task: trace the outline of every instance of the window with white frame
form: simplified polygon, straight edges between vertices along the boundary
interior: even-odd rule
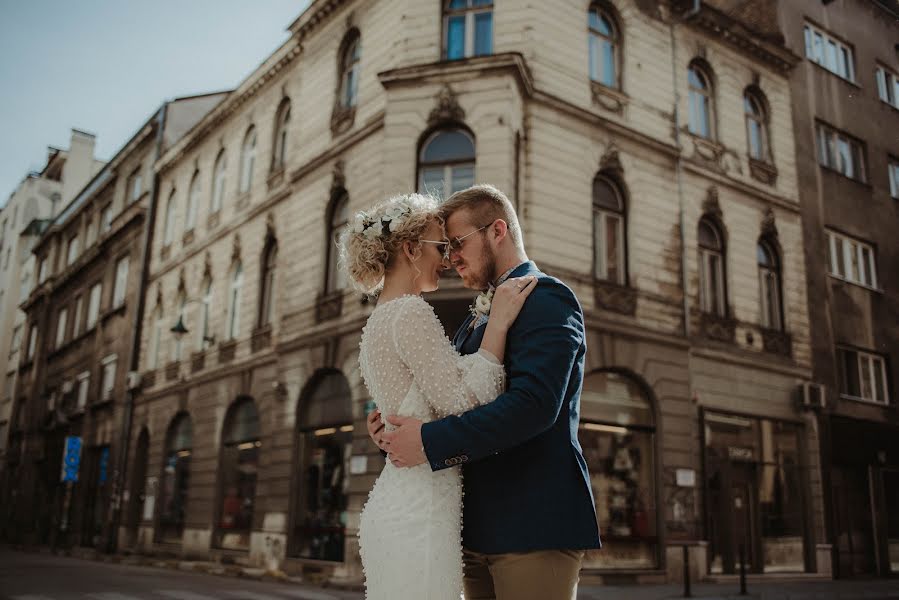
[[[27,352],[26,359],[30,360],[34,357],[36,349],[37,335],[37,329],[36,325],[32,325],[29,332],[29,336]]]
[[[419,156],[419,175],[418,192],[430,194],[439,200],[445,199],[455,192],[474,185],[475,169],[475,145],[471,136],[464,129],[443,129],[430,134],[423,144]]]
[[[38,274],[38,282],[43,283],[47,278],[48,274],[48,270],[47,266],[48,262],[46,257],[40,259]]]
[[[210,328],[210,321],[213,291],[212,283],[211,279],[207,278],[203,286],[204,292],[201,302],[201,325],[198,329],[197,344],[197,349],[201,351],[207,349],[211,344],[210,340],[212,339]]]
[[[888,164],[888,169],[891,198],[899,199],[899,160],[891,158]]]
[[[76,235],[69,239],[67,250],[67,259],[66,264],[67,266],[73,264],[78,257],[80,249],[79,244],[79,240],[77,235]]]
[[[765,240],[760,240],[757,246],[757,255],[760,295],[761,326],[770,329],[781,330],[783,326],[781,291],[781,274],[779,256],[772,244]]]
[[[699,257],[700,308],[703,312],[720,316],[726,316],[725,286],[725,253],[723,240],[720,230],[712,220],[706,217],[700,221],[698,233]]]
[[[329,211],[329,219],[327,232],[326,271],[325,292],[329,293],[344,289],[348,283],[345,270],[340,268],[338,255],[339,237],[348,223],[349,217],[349,199],[346,190],[338,190],[334,195]]]
[[[102,283],[98,282],[91,289],[88,304],[88,310],[86,322],[86,329],[89,330],[95,326],[99,317],[101,296],[102,292]]]
[[[89,248],[96,241],[97,235],[97,226],[96,219],[94,215],[90,215],[87,220],[87,224],[85,238],[85,249]]]
[[[837,348],[840,373],[841,395],[847,398],[866,401],[884,405],[889,404],[889,397],[886,372],[886,366],[884,358],[876,354],[848,348]]]
[[[758,92],[747,90],[744,94],[744,108],[746,123],[749,156],[755,160],[769,162],[770,156],[767,135],[767,114],[765,110],[765,103]]]
[[[162,334],[163,316],[161,308],[157,308],[153,318],[152,330],[148,352],[148,365],[150,369],[156,369],[159,365],[159,360]]]
[[[877,277],[875,255],[874,249],[868,244],[833,231],[827,231],[828,250],[826,255],[828,272],[833,276],[840,278],[852,283],[876,289],[877,285]]]
[[[101,385],[101,400],[106,401],[112,399],[115,383],[117,360],[117,356],[113,354],[106,357],[101,361],[102,368]]]
[[[101,215],[101,232],[105,233],[111,230],[112,220],[112,207],[110,203],[103,208]]]
[[[83,299],[82,295],[78,295],[75,301],[75,305],[73,315],[73,338],[78,336],[81,332],[83,307]]]
[[[137,201],[140,197],[142,192],[142,178],[139,166],[130,176],[127,185],[127,193],[131,202]]]
[[[446,60],[454,60],[478,56],[485,56],[493,53],[493,0],[446,0],[444,4],[444,36],[445,42],[444,53]]]
[[[65,340],[66,329],[67,325],[68,309],[63,307],[59,312],[57,322],[57,327],[55,343],[55,348],[60,348]]]
[[[877,66],[876,71],[876,78],[878,90],[878,95],[881,100],[899,109],[899,77],[896,73],[885,67],[881,66]]]
[[[229,292],[227,331],[227,339],[231,340],[236,339],[239,333],[243,276],[242,264],[239,261],[233,269]]]
[[[21,343],[21,332],[22,334],[21,326],[15,326],[13,333],[12,343],[10,347],[8,359],[12,357],[18,350]]]
[[[116,274],[113,295],[113,308],[121,307],[125,302],[127,288],[130,259],[127,255],[117,261],[116,266]]]
[[[272,170],[276,171],[283,168],[286,163],[287,143],[291,104],[289,99],[285,98],[280,104],[276,115],[274,143],[272,158]]]
[[[170,194],[167,202],[164,217],[163,240],[163,245],[167,246],[171,244],[174,238],[174,234],[176,214],[175,197],[177,190],[173,189]]]
[[[272,323],[274,310],[275,279],[277,260],[278,246],[276,240],[272,239],[267,243],[263,254],[262,267],[261,287],[259,305],[258,326],[263,327]]]
[[[624,253],[625,211],[623,194],[615,182],[600,174],[595,177],[593,183],[593,220],[594,252],[594,274],[596,278],[621,285],[625,285],[625,262]]]
[[[836,171],[848,177],[862,182],[866,181],[866,171],[862,144],[850,136],[822,123],[817,123],[816,127],[817,131],[818,159],[820,165]]]
[[[706,138],[713,138],[713,90],[710,76],[704,67],[694,62],[688,69],[688,86],[689,90],[688,97],[688,129],[692,134]]]
[[[76,379],[77,381],[77,404],[76,406],[78,410],[84,410],[87,405],[90,381],[90,371],[86,371],[79,374]]]
[[[349,36],[342,45],[343,49],[340,59],[340,83],[338,100],[340,108],[347,109],[356,106],[361,56],[361,38],[356,30],[350,32]]]
[[[242,193],[248,192],[251,188],[256,156],[256,134],[255,127],[251,126],[246,133],[242,147],[239,191]]]
[[[188,231],[194,229],[196,224],[201,191],[199,171],[195,171],[189,188],[185,230]]]
[[[807,23],[804,29],[806,55],[808,59],[818,64],[833,73],[849,81],[855,81],[854,57],[852,48],[820,29]]]
[[[611,88],[618,88],[618,64],[620,56],[620,34],[616,22],[606,9],[597,5],[592,5],[588,13],[588,38],[589,68],[591,80]]]
[[[217,213],[222,207],[225,190],[226,158],[224,150],[221,150],[218,155],[214,166],[213,177],[212,194],[210,208],[210,213]]]

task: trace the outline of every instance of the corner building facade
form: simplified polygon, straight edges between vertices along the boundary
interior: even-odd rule
[[[422,188],[444,196],[478,181],[504,189],[519,211],[529,255],[545,271],[570,283],[584,307],[589,339],[580,438],[590,470],[605,549],[586,558],[584,578],[644,581],[676,580],[685,544],[697,576],[734,574],[740,546],[746,548],[750,572],[830,572],[822,558],[823,520],[816,428],[795,401],[797,386],[810,377],[809,328],[788,77],[797,59],[761,24],[704,4],[697,15],[676,3],[627,0],[549,7],[517,2],[359,2],[318,0],[290,27],[291,37],[229,96],[156,163],[161,190],[152,244],[141,355],[142,393],[135,407],[135,430],[148,432],[146,461],[145,504],[135,545],[141,550],[230,559],[336,581],[361,583],[357,538],[359,514],[383,462],[364,430],[370,405],[357,364],[361,328],[373,306],[351,290],[337,268],[333,237],[355,212],[391,194]],[[460,322],[473,295],[450,276],[430,299],[449,332]],[[179,319],[187,333],[171,332]]]

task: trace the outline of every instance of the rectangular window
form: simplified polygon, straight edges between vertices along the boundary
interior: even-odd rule
[[[827,267],[831,275],[850,282],[871,288],[877,289],[877,273],[874,249],[865,243],[832,231],[827,231],[828,245]]]
[[[38,284],[42,283],[46,280],[47,276],[47,261],[46,257],[40,259],[38,274]]]
[[[73,316],[73,338],[78,336],[81,332],[81,323],[83,308],[83,297],[80,295],[76,298],[74,311]]]
[[[852,48],[828,34],[807,23],[804,32],[806,56],[810,60],[839,76],[849,81],[855,82],[854,61],[854,56]]]
[[[883,66],[876,67],[876,78],[879,98],[884,102],[898,109],[899,109],[899,76],[894,72]]]
[[[81,373],[77,377],[77,409],[83,411],[87,404],[90,381],[90,372],[86,371]]]
[[[104,401],[112,399],[115,383],[117,359],[117,355],[111,355],[106,357],[102,361],[102,382],[101,399]]]
[[[862,182],[866,182],[863,147],[861,143],[844,133],[834,129],[822,123],[816,123],[817,131],[818,157],[819,163],[823,166],[836,171],[848,177]]]
[[[86,325],[87,330],[92,329],[96,324],[99,316],[102,287],[102,283],[97,283],[91,288],[88,307],[88,311]]]
[[[13,336],[8,358],[12,358],[12,357],[18,350],[21,343],[21,326],[16,326],[13,332]],[[10,377],[8,381],[12,378]]]
[[[889,404],[889,399],[886,376],[886,365],[883,357],[872,353],[839,347],[837,351],[840,371],[841,395],[851,399],[862,400],[884,405]]]
[[[891,196],[895,199],[899,199],[899,161],[891,158],[888,166],[890,189]]]
[[[119,307],[124,304],[127,287],[127,282],[129,267],[129,257],[125,256],[118,261],[116,265],[116,276],[113,295],[113,307]]]
[[[96,221],[94,216],[91,216],[88,221],[86,232],[85,244],[85,248],[90,247],[96,240],[97,231],[96,226]]]
[[[28,348],[27,353],[27,359],[31,360],[34,356],[36,348],[37,334],[37,327],[33,324],[30,329],[29,336]]]
[[[66,266],[73,264],[77,258],[79,253],[79,242],[77,234],[71,238],[68,243],[67,255],[67,259]]]
[[[55,345],[56,348],[60,348],[65,340],[65,336],[67,323],[67,318],[68,312],[66,307],[60,310],[58,315]]]
[[[110,203],[104,207],[101,213],[101,232],[105,233],[111,230],[112,217],[112,208]]]
[[[142,191],[142,178],[139,169],[132,174],[129,186],[130,200],[133,202],[139,199]]]
[[[493,53],[493,21],[492,16],[493,4],[492,0],[455,0],[449,4],[444,14],[445,58],[449,60],[454,60],[477,56],[485,56]]]

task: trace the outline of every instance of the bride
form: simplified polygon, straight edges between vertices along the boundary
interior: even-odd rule
[[[379,300],[363,330],[359,359],[363,379],[380,413],[410,416],[426,421],[462,412],[495,399],[505,388],[505,373],[502,363],[507,332],[536,283],[536,277],[510,278],[494,294],[485,333],[478,353],[462,357],[454,350],[433,310],[420,294],[437,289],[441,272],[447,268],[448,244],[433,199],[415,193],[392,198],[356,215],[340,239],[341,262],[356,286],[370,293],[380,289]],[[462,592],[461,520],[462,486],[459,468],[432,472],[428,464],[400,470],[388,461],[373,487],[361,515],[359,537],[368,600],[392,600],[410,598],[418,600],[459,600]]]

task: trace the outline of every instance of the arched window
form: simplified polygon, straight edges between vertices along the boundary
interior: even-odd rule
[[[290,117],[291,104],[289,99],[285,98],[281,103],[276,114],[272,158],[272,171],[277,171],[284,168],[286,161],[288,128]]]
[[[236,339],[239,333],[240,324],[241,302],[243,279],[242,263],[238,262],[233,269],[232,274],[229,291],[227,321],[226,330],[227,332],[226,339],[231,340]]]
[[[759,240],[757,247],[757,256],[759,275],[761,325],[769,329],[779,330],[783,328],[781,284],[781,271],[777,253],[771,243],[766,240]]]
[[[700,307],[703,312],[726,317],[725,284],[725,250],[722,235],[717,225],[709,217],[704,217],[699,224],[698,236],[699,254],[700,298]]]
[[[252,125],[248,130],[245,136],[242,147],[241,160],[240,181],[239,190],[241,194],[248,192],[251,188],[254,170],[256,153],[256,133],[255,129]]]
[[[620,34],[615,21],[607,10],[597,5],[592,5],[588,11],[589,61],[590,76],[591,80],[611,88],[619,88],[618,78],[620,54]]]
[[[421,146],[418,169],[419,177],[418,186],[419,192],[431,194],[439,199],[444,199],[453,193],[474,185],[475,163],[475,145],[472,136],[462,128],[438,130],[429,135]]]
[[[343,229],[347,225],[349,217],[348,200],[348,193],[344,190],[339,190],[334,196],[329,214],[327,238],[326,293],[340,290],[346,287],[346,277],[338,265],[338,238]]]
[[[212,340],[210,319],[211,313],[213,291],[212,280],[207,277],[204,281],[203,288],[203,294],[201,301],[200,327],[198,327],[197,348],[200,351],[207,349],[210,345]]]
[[[155,369],[159,367],[159,361],[162,338],[163,315],[161,307],[157,307],[153,317],[151,335],[148,353],[148,368]]]
[[[607,538],[603,544],[612,551],[591,556],[585,566],[602,569],[651,569],[659,566],[657,496],[655,466],[655,418],[647,387],[633,377],[613,371],[599,371],[585,377],[581,397],[581,415],[578,436],[590,475],[597,515]]]
[[[171,244],[174,238],[174,234],[176,215],[176,207],[175,203],[176,199],[176,191],[174,188],[170,194],[167,203],[164,218],[163,241],[164,246],[167,246]]]
[[[252,398],[244,397],[232,403],[225,420],[222,435],[219,496],[220,504],[217,533],[217,546],[222,548],[247,549],[253,525],[256,486],[261,443],[258,413]]]
[[[344,42],[340,62],[340,80],[338,101],[341,108],[348,109],[356,105],[361,52],[361,40],[357,30],[352,30]]]
[[[201,189],[199,171],[195,171],[189,189],[185,230],[189,231],[195,228],[197,220],[197,215],[199,206]]]
[[[182,413],[173,418],[167,432],[159,490],[159,524],[157,536],[160,542],[180,542],[183,534],[190,479],[190,462],[192,451],[192,423],[188,414]]]
[[[181,335],[173,335],[173,340],[171,360],[174,361],[181,361],[183,354],[183,340]],[[177,312],[175,316],[175,324],[179,321],[186,322],[186,310],[187,300],[186,295],[183,293],[179,295],[177,306]]]
[[[695,62],[690,65],[688,74],[689,94],[689,130],[692,134],[709,139],[713,137],[713,92],[711,78],[707,71],[701,66]]]
[[[300,399],[297,416],[298,436],[297,472],[300,479],[296,484],[294,534],[291,540],[291,554],[310,559],[337,561],[344,561],[344,542],[347,519],[347,493],[349,481],[349,462],[352,452],[353,425],[351,391],[346,378],[338,371],[317,372]]]
[[[624,198],[620,188],[615,182],[602,174],[598,174],[593,181],[593,224],[594,246],[594,277],[621,285],[626,284],[625,243],[625,213]]]
[[[756,160],[770,162],[770,151],[767,133],[767,114],[765,110],[765,104],[756,92],[748,91],[744,95],[744,107],[746,123],[748,148],[749,156]]]
[[[277,256],[278,248],[276,240],[270,239],[266,245],[262,259],[261,280],[258,321],[258,326],[262,327],[270,324],[273,316],[274,299],[275,272],[277,261]]]
[[[493,0],[445,0],[443,4],[444,22],[444,36],[445,42],[444,55],[447,60],[454,60],[472,57],[490,55],[493,51]]]
[[[218,155],[214,166],[212,192],[210,208],[210,213],[216,213],[222,208],[225,190],[226,177],[226,158],[225,151],[221,150]]]

